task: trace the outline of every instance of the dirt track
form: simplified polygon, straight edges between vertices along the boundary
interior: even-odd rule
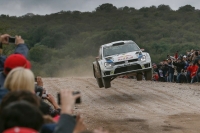
[[[185,84],[167,83],[163,83],[143,81],[138,82],[138,81],[127,79],[115,79],[112,83],[112,88],[106,89],[102,88],[98,88],[95,78],[46,78],[44,80],[45,86],[48,91],[52,93],[56,96],[56,92],[60,89],[67,89],[80,90],[82,94],[82,104],[76,106],[76,112],[80,112],[82,115],[89,130],[99,127],[103,127],[108,130],[112,133],[163,133],[167,132],[174,133],[200,133],[200,89],[199,84]]]

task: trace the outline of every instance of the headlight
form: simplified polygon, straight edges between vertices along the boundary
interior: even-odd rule
[[[140,59],[140,61],[146,61],[146,56],[144,54]]]
[[[112,68],[114,65],[114,63],[109,62],[105,62],[104,64],[106,68]]]

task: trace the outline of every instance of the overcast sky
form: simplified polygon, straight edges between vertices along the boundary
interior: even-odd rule
[[[0,14],[7,14],[11,16],[19,16],[23,15],[27,13],[31,13],[43,15],[58,12],[62,10],[66,11],[71,10],[71,11],[75,10],[84,11],[91,11],[95,10],[95,8],[104,3],[112,3],[114,6],[121,7],[127,6],[137,8],[135,9],[139,9],[142,7],[149,7],[153,5],[157,6],[161,4],[169,5],[173,10],[177,10],[180,6],[183,6],[189,4],[193,6],[197,9],[200,9],[200,0],[0,0]]]

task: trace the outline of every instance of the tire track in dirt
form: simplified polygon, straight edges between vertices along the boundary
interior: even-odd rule
[[[117,98],[114,102],[113,99],[110,97],[108,97],[104,98],[105,93],[99,93],[99,91],[98,91],[94,93],[98,93],[97,95],[91,94],[95,97],[101,97],[101,99],[99,99],[98,104],[104,104],[105,108],[102,110],[105,116],[105,112],[106,113],[108,113],[108,115],[106,115],[109,119],[109,123],[106,122],[108,124],[112,127],[114,126],[115,131],[116,129],[116,125],[111,124],[111,122],[116,123],[122,121],[124,122],[117,124],[120,126],[124,125],[121,123],[126,123],[124,128],[120,129],[120,131],[130,131],[137,130],[137,126],[135,129],[131,129],[133,128],[133,125],[127,126],[128,125],[127,122],[133,123],[137,125],[140,125],[138,126],[145,129],[142,130],[149,130],[149,127],[146,121],[146,120],[135,118],[137,117],[129,117],[128,115],[129,113],[133,113],[133,111],[128,111],[130,112],[124,111],[125,106],[124,104],[123,109],[119,109],[111,107],[109,107],[113,105],[110,105],[106,106],[104,100],[109,101],[113,101],[108,104],[116,104],[117,100],[116,102]],[[95,88],[98,86],[94,85],[93,81],[89,80],[81,79],[81,80],[89,85],[95,87]],[[113,93],[113,91],[109,90],[102,89],[100,90],[108,92],[110,93],[106,95],[109,95]],[[121,100],[125,101],[122,99],[118,99],[118,101]],[[103,123],[105,123],[105,119],[104,121],[103,119]],[[108,109],[105,111],[106,107]],[[98,121],[101,121],[102,123],[102,119]],[[118,93],[115,95],[119,95]],[[141,130],[140,130],[140,131],[144,132]],[[79,78],[78,80],[80,80]],[[96,99],[95,101],[97,101]],[[128,106],[130,106],[129,104]],[[123,113],[123,117],[122,115]]]
[[[82,114],[89,129],[93,129],[101,126],[109,129],[111,133],[131,133],[135,132],[140,133],[159,133],[169,131],[167,132],[176,133],[189,132],[188,129],[192,129],[192,124],[185,122],[183,123],[182,120],[188,120],[187,119],[186,115],[192,119],[188,122],[195,122],[200,123],[195,117],[196,116],[200,119],[200,114],[198,113],[200,105],[198,104],[200,101],[199,97],[200,95],[200,90],[197,89],[198,85],[184,85],[161,83],[148,82],[144,81],[139,82],[134,80],[124,79],[115,79],[112,83],[112,87],[108,89],[98,88],[97,84],[95,79],[90,77],[85,78],[75,77],[69,78],[48,78],[44,79],[45,85],[49,92],[56,96],[56,92],[60,89],[70,89],[77,90],[81,91],[82,95],[82,104],[76,106],[75,111]],[[177,122],[183,124],[184,126],[177,124]],[[196,129],[198,129],[197,124],[195,124]],[[181,117],[185,115],[184,119]]]
[[[101,90],[106,90],[108,93],[108,90],[112,95],[108,97],[107,95],[106,97],[104,93],[96,92],[100,96],[104,99],[110,102],[112,102],[112,104],[116,103],[117,101],[115,100],[122,101],[126,102],[128,103],[123,103],[125,107],[126,104],[126,110],[131,109],[135,109],[133,110],[132,111],[132,112],[136,112],[136,110],[140,112],[144,112],[145,115],[148,111],[148,113],[154,114],[156,113],[149,111],[151,110],[144,108],[146,107],[141,106],[141,104],[140,100],[138,100],[140,96],[139,96],[135,94],[133,95],[135,96],[131,96],[132,92],[128,91],[130,92],[124,91],[120,91],[118,88],[112,87],[108,89],[101,88],[103,89]],[[91,84],[91,81],[88,81],[82,80],[95,87],[96,87],[93,82]],[[115,98],[112,98],[112,96],[115,96]],[[131,113],[131,110],[130,111]]]
[[[147,88],[149,88],[148,92],[150,92],[157,95],[155,95],[155,97],[157,103],[160,99],[161,102],[166,104],[166,106],[173,105],[175,106],[171,108],[174,108],[172,109],[178,110],[182,110],[183,108],[178,109],[177,108],[177,104],[184,106],[182,107],[188,106],[188,108],[193,108],[194,106],[193,106],[191,102],[186,101],[182,101],[184,100],[176,96],[174,96],[175,94],[173,95],[161,90],[159,90],[155,87],[151,87],[151,86]],[[139,87],[142,88],[148,87],[146,86],[145,86],[141,84]],[[178,101],[177,102],[173,101],[174,102],[171,102],[168,100],[171,99]],[[119,81],[122,83],[124,82]],[[152,85],[152,82],[148,82],[151,83]],[[186,108],[184,108],[184,109],[188,109]],[[194,109],[198,109],[196,108],[194,108]],[[155,91],[157,92],[152,92]],[[168,101],[170,102],[166,102],[167,101]],[[187,102],[187,106],[186,104]]]

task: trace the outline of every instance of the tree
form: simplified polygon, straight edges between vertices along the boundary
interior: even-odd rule
[[[195,11],[195,7],[193,7],[190,5],[186,5],[181,7],[177,10],[179,11],[184,12],[190,12]]]
[[[117,10],[117,8],[111,4],[109,3],[105,3],[107,4],[103,4],[96,8],[97,13],[99,11],[109,12]]]
[[[172,10],[169,5],[167,5],[161,4],[163,5],[159,5],[157,9],[159,11],[171,11]]]

